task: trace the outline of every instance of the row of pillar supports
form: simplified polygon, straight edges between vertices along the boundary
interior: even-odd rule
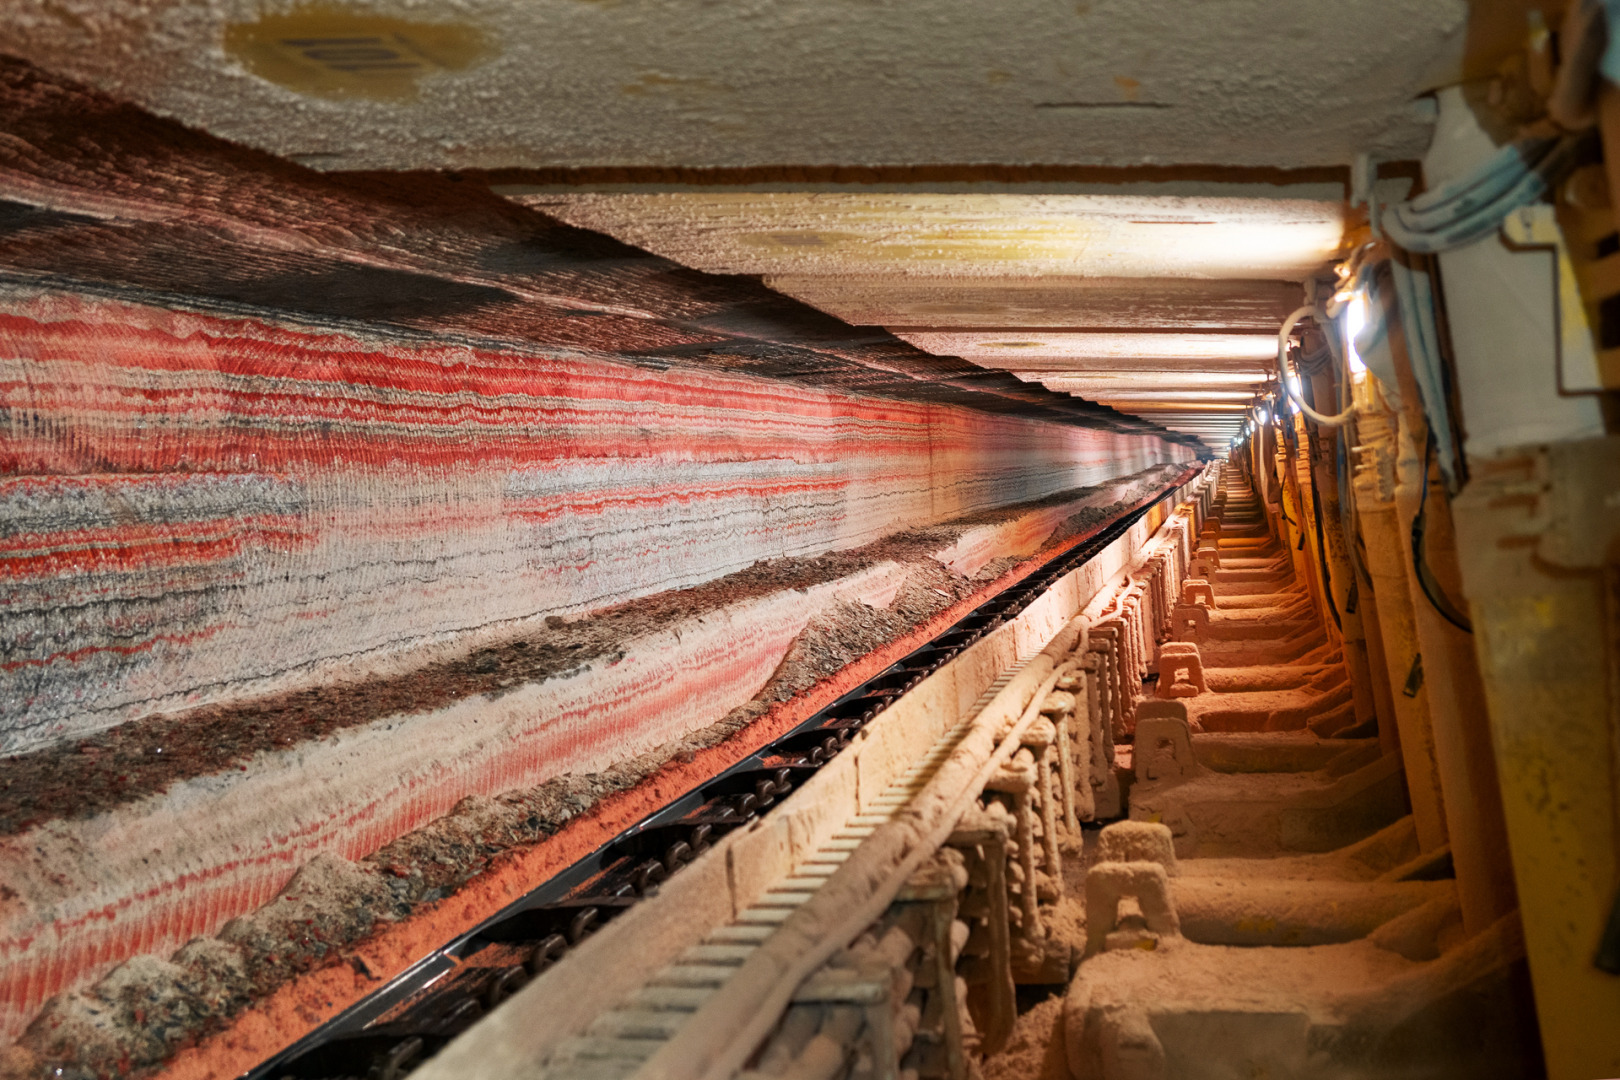
[[[1429,454],[1431,409],[1455,410],[1456,403],[1427,402],[1414,376],[1397,305],[1385,300],[1379,316],[1389,332],[1385,379],[1357,373],[1341,398],[1331,370],[1306,375],[1307,396],[1318,402],[1353,400],[1357,410],[1341,451],[1336,434],[1286,412],[1233,453],[1233,464],[1253,479],[1271,523],[1319,607],[1351,673],[1358,716],[1376,716],[1381,744],[1401,754],[1419,841],[1425,851],[1451,855],[1466,933],[1477,936],[1516,908],[1522,916],[1549,1072],[1557,1080],[1620,1071],[1620,882],[1620,634],[1613,580],[1620,578],[1620,514],[1611,506],[1620,470],[1620,438],[1596,437],[1570,418],[1570,398],[1522,401],[1523,423],[1546,426],[1546,442],[1518,449],[1492,423],[1493,380],[1522,377],[1527,358],[1488,347],[1526,312],[1477,302],[1513,264],[1535,256],[1510,250],[1493,236],[1441,261],[1448,309],[1468,312],[1453,348],[1462,404],[1480,406],[1461,418],[1469,449],[1453,494]],[[1605,942],[1613,940],[1613,974],[1603,969]],[[1537,332],[1556,337],[1556,318]]]

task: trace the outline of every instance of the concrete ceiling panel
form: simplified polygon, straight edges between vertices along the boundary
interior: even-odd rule
[[[1259,366],[1234,371],[1184,370],[1168,368],[1161,365],[1150,369],[1077,372],[1048,372],[1014,371],[1014,375],[1026,381],[1056,384],[1086,396],[1109,393],[1124,389],[1161,388],[1167,390],[1197,391],[1202,388],[1217,390],[1233,390],[1250,387],[1256,380],[1265,378],[1266,369]]]
[[[899,277],[795,274],[766,276],[766,284],[853,324],[918,329],[1032,328],[1271,331],[1300,302],[1301,288],[1293,282],[1260,280],[1126,279],[1062,276],[1031,278]]]
[[[1197,366],[1209,362],[1245,362],[1251,368],[1277,354],[1276,334],[1065,332],[1054,333],[967,331],[923,332],[899,331],[898,336],[927,351],[943,355],[952,355],[990,366],[1031,370],[1083,370],[1105,366],[1102,362],[1164,361],[1181,366]]]
[[[1168,390],[1147,388],[1149,389],[1117,389],[1098,395],[1098,400],[1113,402],[1134,402],[1139,408],[1147,409],[1155,402],[1204,402],[1208,403],[1229,402],[1248,403],[1255,396],[1248,390]]]
[[[1468,7],[1465,0],[1367,0],[1282,4],[1267,0],[1011,0],[967,5],[956,0],[744,0],[733,4],[682,0],[351,0],[11,0],[0,8],[6,51],[226,138],[328,168],[479,168],[569,165],[716,166],[988,162],[1117,165],[1184,163],[1274,166],[1345,165],[1363,150],[1383,160],[1416,158],[1427,143],[1431,117],[1412,98],[1462,61]]]
[[[778,192],[735,192],[564,193],[515,196],[519,201],[575,225],[607,232],[622,240],[710,272],[773,275],[999,278],[1064,277],[1304,280],[1338,252],[1345,226],[1341,199],[1245,199],[1210,196],[1071,195],[1066,194]]]

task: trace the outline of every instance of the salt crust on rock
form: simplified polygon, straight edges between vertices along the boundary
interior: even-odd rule
[[[839,600],[807,623],[759,694],[712,725],[593,773],[567,775],[526,790],[466,798],[448,814],[388,844],[356,864],[329,854],[319,855],[287,885],[279,897],[250,916],[233,920],[216,937],[193,940],[164,967],[122,965],[121,986],[144,986],[145,999],[176,1002],[162,1014],[171,1019],[156,1028],[137,1021],[133,1008],[107,1009],[104,985],[59,998],[38,1018],[6,1063],[26,1072],[31,1060],[58,1064],[123,1062],[122,1071],[154,1065],[175,1047],[213,1029],[247,1003],[300,972],[328,960],[384,922],[450,895],[504,852],[541,839],[607,795],[632,787],[671,760],[735,736],[763,713],[979,587],[1018,558],[1009,556],[981,564],[979,581],[965,579],[927,558],[910,571],[887,609]],[[1119,499],[1066,515],[1046,539],[1054,540],[1079,532],[1116,513],[1161,482],[1158,471],[1108,491]],[[98,1023],[86,1030],[82,1019],[93,1011]],[[932,544],[945,529],[937,526],[925,539]],[[957,540],[958,559],[971,550]],[[995,526],[995,515],[975,515]],[[157,1015],[143,1005],[141,1016]]]

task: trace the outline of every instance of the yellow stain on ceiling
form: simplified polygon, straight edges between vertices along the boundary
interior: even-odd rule
[[[1241,414],[1247,412],[1249,406],[1245,404],[1209,403],[1155,400],[1119,399],[1102,396],[1097,399],[1100,403],[1111,405],[1117,400],[1135,414],[1166,414],[1180,412],[1203,414],[1227,412]]]
[[[1117,388],[1162,387],[1173,389],[1188,387],[1249,387],[1260,377],[1264,377],[1264,370],[1259,367],[1236,371],[1213,371],[1201,370],[1193,373],[1161,365],[1141,370],[1090,371],[1077,373],[1062,373],[1014,370],[1012,374],[1026,381],[1060,382],[1067,386],[1111,393]]]
[[[1062,332],[1011,339],[988,333],[968,331],[918,332],[898,329],[897,335],[925,350],[963,357],[993,359],[1000,353],[1017,351],[1017,358],[1008,357],[1006,363],[1025,364],[1033,357],[1054,360],[1107,359],[1149,359],[1169,361],[1239,361],[1248,366],[1267,360],[1276,353],[1276,337],[1261,334]]]
[[[421,22],[365,13],[326,4],[308,4],[280,14],[263,14],[254,22],[227,24],[224,33],[224,50],[256,76],[299,93],[332,98],[363,98],[386,101],[410,101],[418,96],[421,77],[438,72],[457,72],[473,67],[494,53],[482,32],[464,23]]]
[[[550,193],[526,201],[573,224],[602,231],[693,266],[721,273],[927,276],[931,275],[1137,277],[1300,280],[1318,271],[1341,249],[1343,205],[1319,200],[1045,194],[778,192]]]
[[[1200,389],[1167,389],[1150,385],[1133,387],[1117,384],[1112,387],[1098,392],[1109,400],[1138,401],[1227,402],[1248,403],[1255,395],[1250,389],[1230,390]]]
[[[1300,286],[1282,281],[1170,279],[1122,279],[1050,275],[1032,278],[790,274],[766,276],[766,284],[854,324],[936,329],[998,327],[1011,338],[1029,329],[1054,327],[1200,331],[1271,332],[1300,302]]]

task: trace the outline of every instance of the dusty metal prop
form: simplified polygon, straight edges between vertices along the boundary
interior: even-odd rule
[[[1087,562],[1139,521],[1154,504],[1190,478],[1186,477],[1102,526],[978,608],[925,645],[823,709],[787,735],[646,818],[490,920],[424,958],[385,987],[247,1074],[249,1080],[286,1077],[301,1080],[362,1076],[386,1080],[405,1075],[601,927],[616,918],[727,833],[757,819],[842,750],[863,727],[907,690],[1025,607],[1066,574]],[[1011,1002],[1001,1003],[1010,1021]]]

